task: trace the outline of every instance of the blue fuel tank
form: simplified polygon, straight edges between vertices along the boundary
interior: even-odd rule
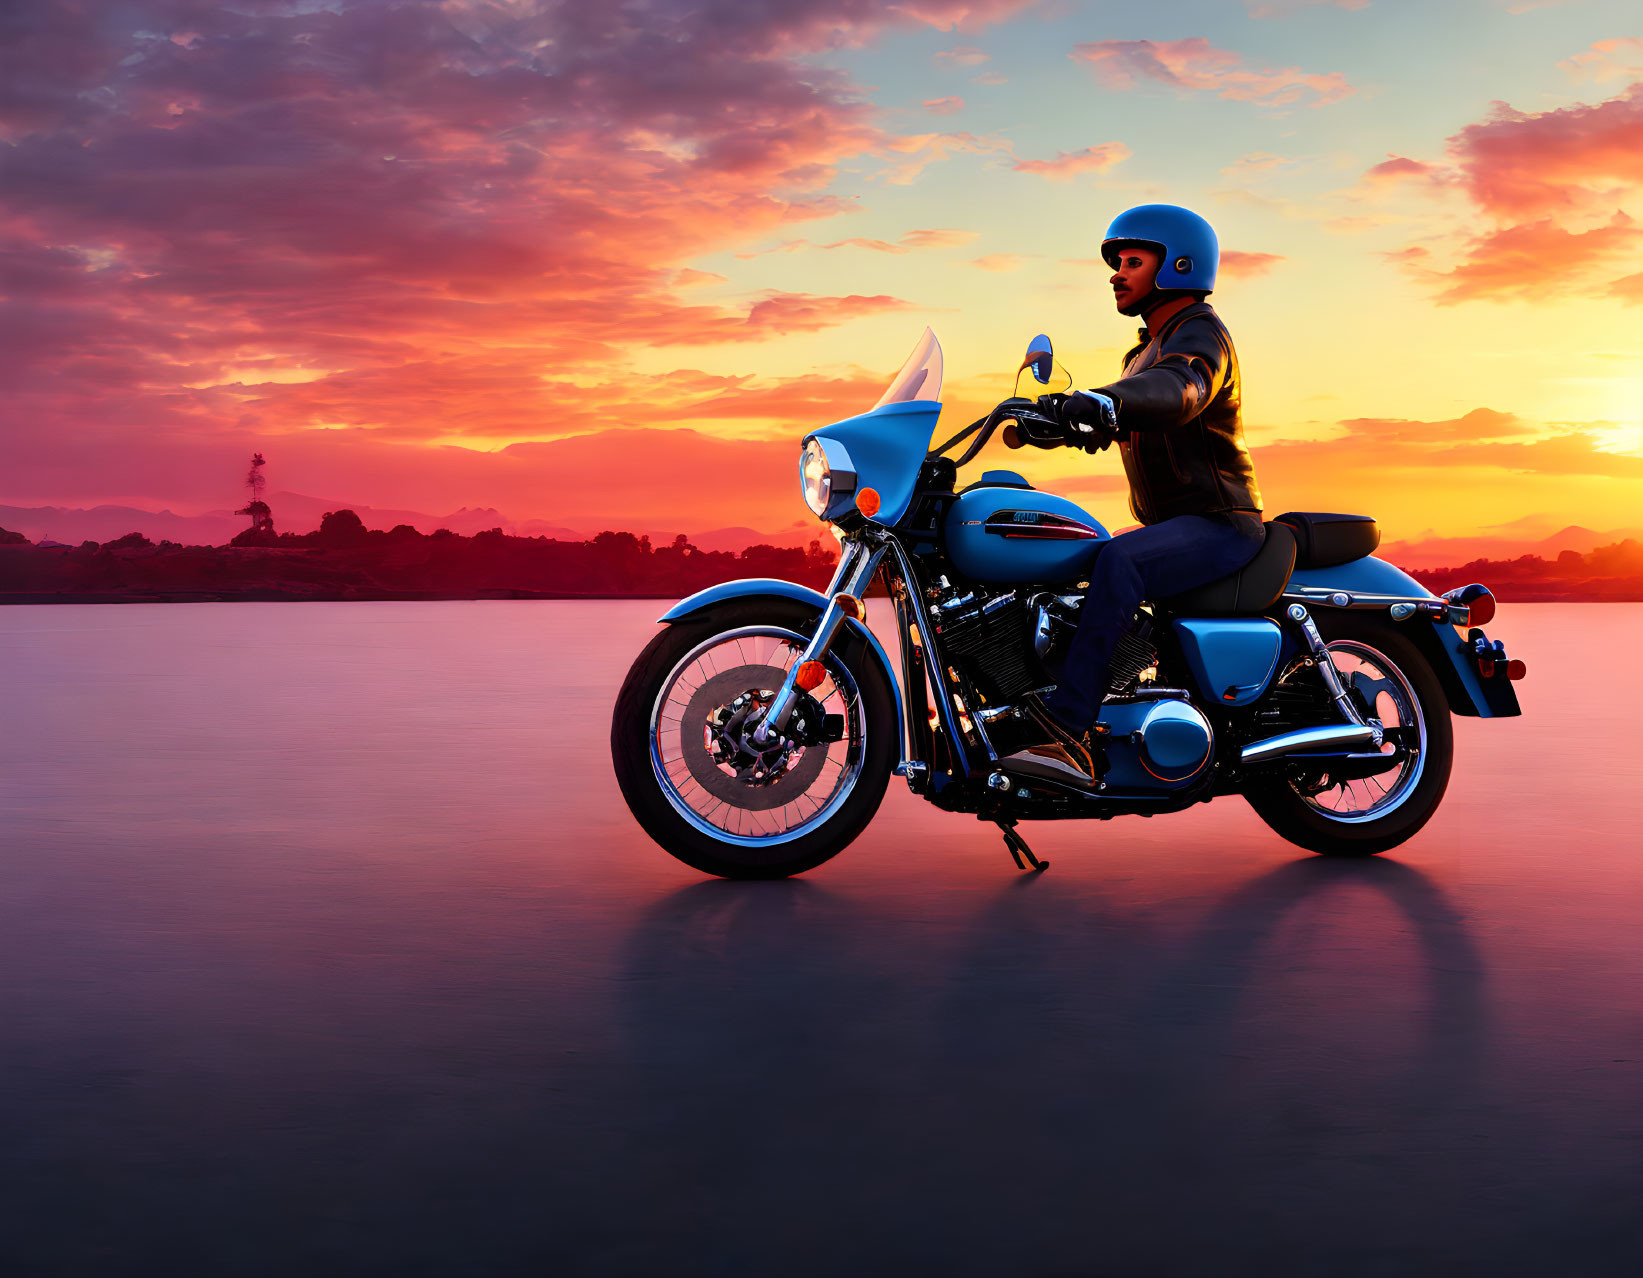
[[[1080,507],[1065,498],[1032,489],[1011,472],[1003,484],[986,483],[1000,472],[990,472],[982,483],[962,493],[948,511],[945,523],[946,549],[956,568],[972,580],[998,584],[1030,583],[1062,584],[1085,580],[1100,544],[1111,537],[1104,527]]]

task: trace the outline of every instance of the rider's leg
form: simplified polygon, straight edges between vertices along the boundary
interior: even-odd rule
[[[1045,706],[1064,727],[1081,734],[1093,726],[1106,690],[1113,650],[1143,599],[1167,596],[1205,584],[1246,565],[1260,548],[1265,534],[1257,515],[1239,516],[1180,516],[1125,533],[1101,547],[1091,575],[1090,586],[1059,686],[1045,698]]]

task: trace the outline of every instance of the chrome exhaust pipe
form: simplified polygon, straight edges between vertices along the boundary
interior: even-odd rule
[[[1375,729],[1368,725],[1342,725],[1293,730],[1246,746],[1240,752],[1240,761],[1246,764],[1262,762],[1296,752],[1330,751],[1374,742]]]

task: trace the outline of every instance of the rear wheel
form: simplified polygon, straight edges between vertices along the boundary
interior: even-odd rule
[[[1435,812],[1447,787],[1453,756],[1452,726],[1447,701],[1437,677],[1412,641],[1389,623],[1340,612],[1319,615],[1318,624],[1337,669],[1365,716],[1379,719],[1386,730],[1387,769],[1363,776],[1364,767],[1342,769],[1340,775],[1295,761],[1274,764],[1272,773],[1253,780],[1244,792],[1249,803],[1274,831],[1295,844],[1324,856],[1369,856],[1399,845],[1417,833]],[[1318,678],[1315,671],[1305,671],[1303,677]]]
[[[893,685],[863,639],[843,630],[823,663],[827,676],[790,727],[807,718],[803,732],[763,747],[752,731],[814,631],[818,610],[793,601],[762,599],[733,603],[662,630],[635,661],[617,699],[612,722],[612,755],[619,785],[638,822],[663,849],[697,870],[727,878],[780,878],[804,872],[835,856],[861,832],[882,800],[900,745]]]

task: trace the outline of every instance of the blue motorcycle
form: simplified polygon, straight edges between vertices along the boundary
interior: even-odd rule
[[[1095,780],[1007,744],[1023,740],[1023,699],[1053,687],[1085,600],[1091,566],[1111,536],[1088,512],[1007,470],[991,470],[960,488],[956,476],[999,431],[1008,445],[1055,430],[1030,398],[1012,397],[932,451],[930,445],[941,408],[942,350],[930,330],[871,411],[815,430],[804,438],[798,473],[805,502],[840,538],[838,570],[825,594],[783,580],[741,580],[706,589],[671,608],[624,681],[612,718],[612,753],[620,789],[640,825],[667,852],[704,873],[733,878],[779,878],[808,871],[842,851],[872,820],[893,773],[934,806],[997,824],[1018,867],[1043,868],[1016,828],[1020,821],[1163,814],[1236,793],[1282,837],[1323,856],[1365,856],[1393,848],[1421,830],[1442,800],[1452,767],[1452,715],[1516,716],[1523,666],[1479,628],[1495,614],[1494,596],[1478,583],[1438,596],[1372,553],[1381,537],[1372,517],[1302,512],[1268,521],[1263,547],[1243,570],[1182,595],[1149,601],[1117,655],[1097,728],[1109,767]],[[897,664],[867,625],[866,592],[878,579],[894,605]],[[1056,366],[1048,337],[1036,337],[1020,369],[1047,386]]]

